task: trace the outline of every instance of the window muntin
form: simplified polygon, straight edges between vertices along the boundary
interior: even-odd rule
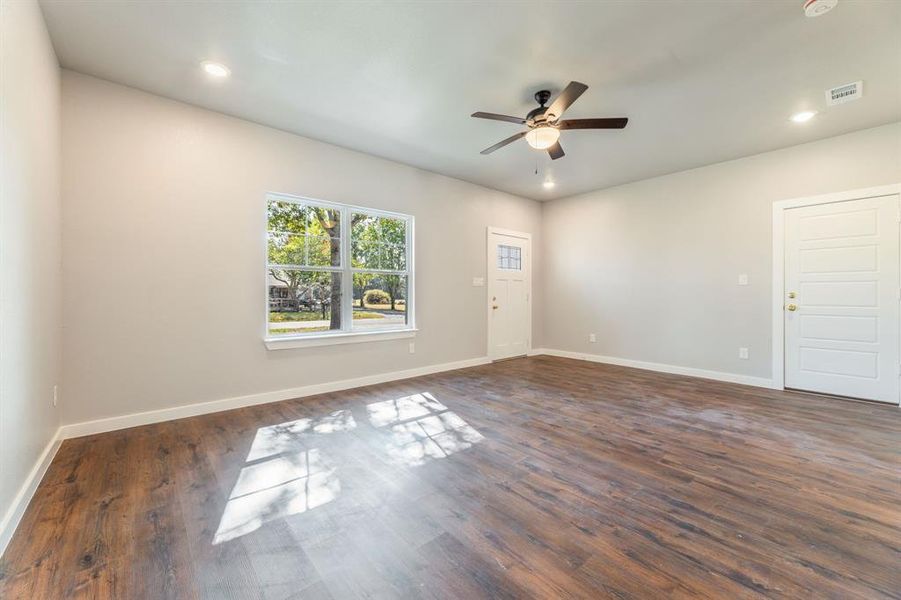
[[[340,209],[311,203],[303,204],[296,202],[270,199],[267,205],[267,213],[268,261],[270,265],[301,267],[329,267],[338,268],[342,266],[341,248]]]
[[[293,337],[334,333],[357,333],[400,330],[412,328],[412,226],[412,216],[291,197],[270,195],[267,199],[267,337]]]
[[[360,212],[354,212],[352,216],[352,257],[354,269],[383,270],[401,272],[406,269],[406,221],[402,219],[376,216]]]

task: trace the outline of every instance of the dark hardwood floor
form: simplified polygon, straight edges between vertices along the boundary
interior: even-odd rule
[[[17,598],[605,598],[897,598],[901,587],[901,411],[894,407],[780,392],[551,357],[535,357],[353,390],[220,413],[65,441],[49,470],[0,564],[0,598]]]

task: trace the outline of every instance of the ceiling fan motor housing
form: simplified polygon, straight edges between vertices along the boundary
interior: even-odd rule
[[[526,117],[527,124],[531,126],[545,121],[544,115],[548,107],[539,107],[529,112]]]
[[[546,119],[542,118],[547,110],[546,104],[549,100],[551,96],[551,92],[548,90],[540,90],[534,94],[534,99],[541,105],[534,109],[527,114],[526,119],[529,123],[544,121]]]

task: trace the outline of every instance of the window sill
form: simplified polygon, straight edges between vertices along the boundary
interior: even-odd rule
[[[383,341],[408,338],[414,338],[418,329],[413,328],[407,329],[372,332],[355,332],[315,335],[271,337],[263,338],[267,350],[276,350],[359,343]]]

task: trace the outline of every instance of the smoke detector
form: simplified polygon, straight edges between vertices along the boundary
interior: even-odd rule
[[[832,10],[837,4],[839,0],[805,0],[803,7],[806,17],[818,17]]]

